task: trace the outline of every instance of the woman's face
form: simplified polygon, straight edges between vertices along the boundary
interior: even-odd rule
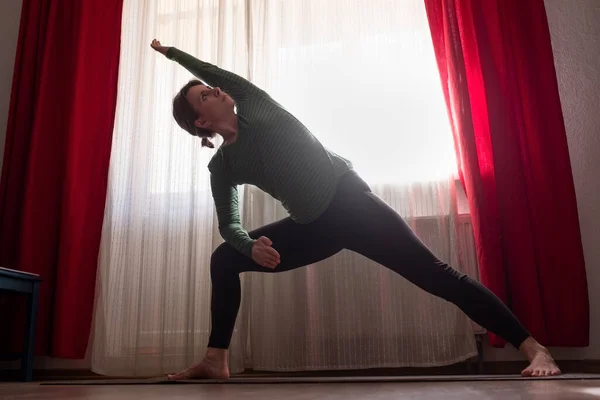
[[[234,103],[233,99],[219,88],[213,88],[203,85],[195,85],[188,90],[186,98],[195,111],[198,117],[195,123],[197,127],[209,129],[220,121],[230,117],[233,111]]]

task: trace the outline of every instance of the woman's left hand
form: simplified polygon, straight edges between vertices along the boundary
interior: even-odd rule
[[[277,267],[281,262],[280,258],[280,254],[272,247],[273,243],[269,238],[262,236],[253,244],[252,251],[252,259],[258,264],[264,267],[273,269]]]

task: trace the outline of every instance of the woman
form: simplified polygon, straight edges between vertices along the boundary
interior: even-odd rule
[[[372,193],[368,186],[353,170],[349,161],[324,148],[305,126],[262,90],[243,78],[197,59],[173,47],[166,47],[154,39],[151,45],[154,50],[177,62],[211,87],[195,79],[184,86],[173,100],[173,115],[179,126],[191,134],[202,138],[202,145],[214,147],[210,139],[218,134],[223,138],[223,144],[210,161],[211,185],[221,234],[226,241],[214,251],[211,260],[212,298],[211,309],[212,328],[206,355],[201,362],[177,374],[169,375],[169,379],[212,378],[225,379],[229,377],[227,353],[239,307],[241,291],[239,274],[243,272],[283,272],[314,263],[329,257],[344,249],[355,251],[394,271],[426,291],[455,304],[474,321],[518,348],[531,363],[521,374],[525,376],[559,375],[560,371],[547,349],[535,341],[507,307],[488,289],[439,260],[416,236],[394,210]],[[249,233],[241,226],[238,208],[237,187],[241,184],[253,184],[278,199],[289,213],[289,217]],[[316,89],[315,96],[328,95]]]

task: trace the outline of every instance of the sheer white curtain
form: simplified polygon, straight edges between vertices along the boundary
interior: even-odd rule
[[[376,193],[407,219],[421,238],[443,259],[462,269],[461,247],[454,186],[455,157],[422,0],[325,0],[125,0],[118,103],[111,162],[109,190],[101,250],[93,335],[93,371],[113,375],[151,375],[178,370],[201,358],[208,340],[210,292],[209,265],[211,251],[221,242],[213,209],[206,166],[213,153],[176,126],[170,114],[172,96],[192,76],[181,67],[153,53],[148,45],[153,37],[250,79],[267,91],[308,126],[330,148],[350,160]],[[231,372],[239,372],[246,367],[272,371],[445,365],[475,355],[473,332],[468,319],[456,307],[431,296],[386,269],[354,253],[344,251],[330,259],[303,269],[281,274],[242,274],[243,298],[231,348]],[[241,189],[242,219],[249,230],[287,216],[281,206],[269,196],[250,186]]]

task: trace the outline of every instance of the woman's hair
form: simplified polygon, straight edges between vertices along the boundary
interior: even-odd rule
[[[197,85],[204,85],[200,80],[192,80],[182,87],[182,88],[173,99],[173,116],[179,126],[192,135],[202,138],[202,145],[210,148],[214,148],[214,146],[210,139],[216,134],[210,129],[199,128],[194,124],[198,116],[193,108],[189,103],[186,96],[190,88]]]

